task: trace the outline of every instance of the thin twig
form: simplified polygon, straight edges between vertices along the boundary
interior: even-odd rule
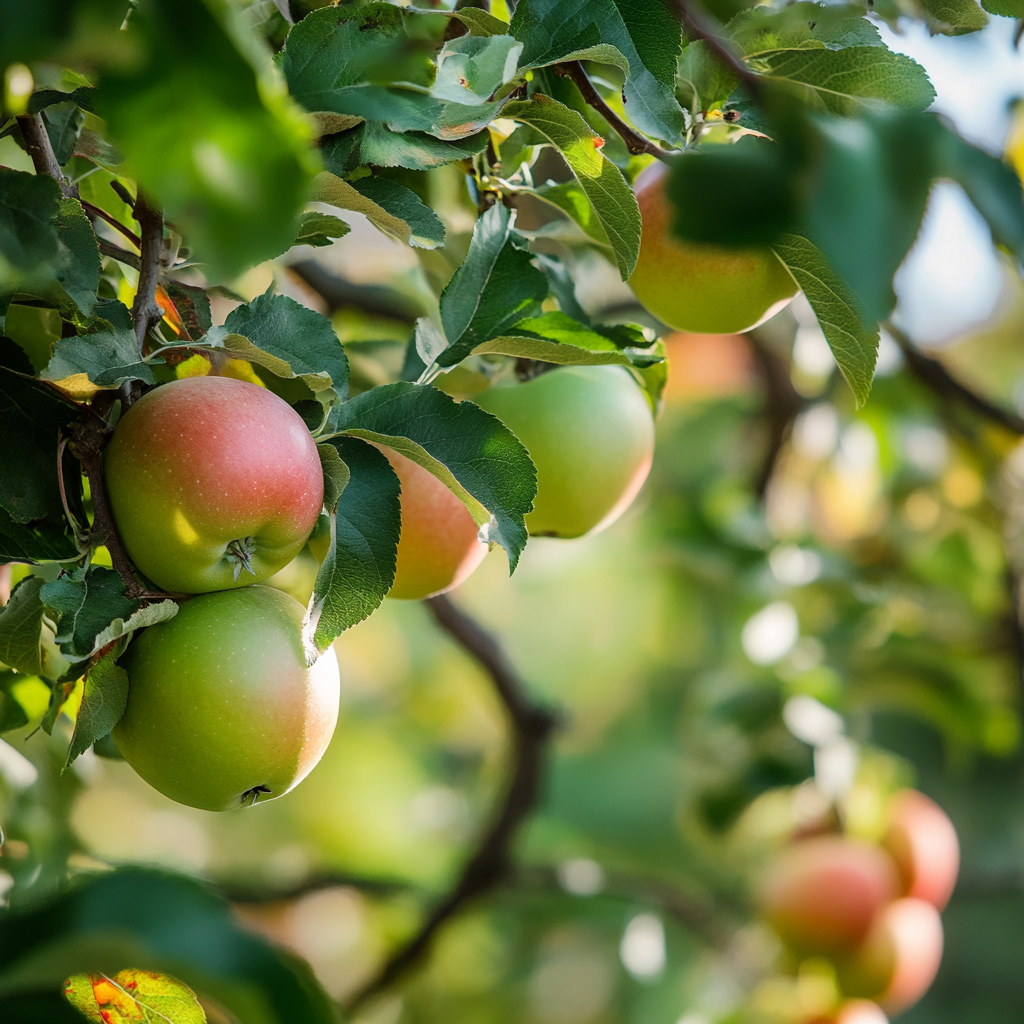
[[[141,269],[141,260],[139,256],[103,240],[98,238],[99,251],[103,254],[111,257],[126,265],[130,266],[137,270]]]
[[[759,499],[764,498],[783,448],[790,435],[794,421],[806,403],[793,386],[788,362],[770,348],[754,331],[746,336],[765,385],[765,400],[762,414],[767,430],[767,439],[759,473],[753,488]]]
[[[428,311],[396,290],[380,285],[356,285],[330,272],[314,260],[303,260],[288,265],[288,270],[323,298],[331,314],[340,308],[352,307],[370,314],[411,323]]]
[[[596,110],[616,133],[620,136],[631,154],[647,153],[663,161],[669,161],[676,151],[667,150],[652,142],[625,123],[603,98],[588,77],[580,61],[567,61],[555,66],[557,71],[563,73],[575,83],[587,104]]]
[[[953,400],[971,409],[983,417],[1015,434],[1024,435],[1024,418],[1013,412],[999,407],[954,377],[940,361],[922,353],[905,333],[888,321],[883,327],[900,347],[909,369],[919,381],[927,386],[942,400]]]
[[[546,740],[557,723],[552,713],[531,701],[522,682],[495,639],[442,595],[426,602],[438,625],[486,670],[505,709],[513,732],[512,771],[506,792],[492,822],[452,888],[430,913],[416,934],[393,954],[376,976],[350,999],[347,1007],[350,1011],[389,986],[416,964],[428,951],[438,930],[469,901],[492,889],[508,876],[512,866],[511,847],[520,826],[538,799]]]
[[[141,249],[141,240],[138,235],[100,207],[86,201],[80,200],[83,207],[87,212],[104,220],[112,227],[120,233],[137,247]]]
[[[16,120],[21,130],[26,149],[33,162],[34,169],[38,175],[48,175],[57,181],[65,197],[78,198],[78,188],[67,181],[57,160],[41,114],[29,115],[19,115]]]
[[[132,317],[138,349],[142,354],[147,333],[163,317],[163,311],[156,301],[155,297],[162,261],[164,257],[163,220],[162,213],[140,189],[135,205],[134,214],[140,226],[140,239],[141,261],[137,291],[132,309]]]
[[[688,35],[705,42],[722,64],[729,68],[738,79],[746,84],[751,94],[755,98],[762,88],[763,83],[761,77],[750,69],[725,43],[709,25],[704,12],[700,11],[688,0],[674,0]]]

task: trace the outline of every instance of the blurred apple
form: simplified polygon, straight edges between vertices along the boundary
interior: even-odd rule
[[[897,794],[890,805],[890,826],[882,843],[895,860],[903,885],[903,894],[925,900],[941,910],[946,906],[955,886],[960,860],[958,837],[951,820],[942,808],[922,792],[907,789]]]
[[[787,848],[766,873],[761,890],[761,904],[765,917],[791,949],[802,955],[829,955],[853,950],[866,938],[878,913],[897,895],[897,874],[890,857],[876,846],[840,836],[822,836],[800,841]]]

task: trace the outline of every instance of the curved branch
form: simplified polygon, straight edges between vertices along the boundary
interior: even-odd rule
[[[111,215],[101,208],[84,200],[80,200],[84,209],[91,215],[101,218],[138,248],[141,248],[141,238]]]
[[[609,125],[622,139],[631,154],[647,153],[663,161],[669,161],[676,151],[666,150],[652,142],[626,124],[608,104],[593,85],[579,61],[568,61],[556,66],[555,70],[566,75],[575,83],[587,104],[597,111]]]
[[[65,197],[78,198],[78,189],[65,178],[55,154],[41,114],[21,115],[16,118],[28,153],[32,160],[36,175],[48,175],[57,181]]]
[[[511,847],[519,828],[536,803],[539,792],[546,742],[556,723],[555,715],[531,701],[522,682],[496,640],[442,594],[425,602],[439,626],[483,667],[490,677],[507,714],[513,733],[512,771],[505,795],[493,819],[451,890],[432,910],[416,934],[393,954],[376,976],[352,997],[347,1006],[350,1011],[389,986],[416,964],[428,951],[438,930],[469,901],[494,888],[508,875],[512,865]]]
[[[952,400],[965,406],[992,422],[1015,434],[1024,435],[1024,418],[1013,412],[997,406],[954,377],[946,367],[938,360],[926,355],[914,345],[909,336],[888,321],[883,327],[901,349],[909,369],[918,380],[929,388],[942,400]]]

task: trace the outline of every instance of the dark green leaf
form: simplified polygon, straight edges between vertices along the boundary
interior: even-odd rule
[[[127,22],[124,44],[132,46],[133,60],[120,62],[102,75],[95,102],[132,175],[145,183],[206,265],[208,276],[226,277],[284,251],[292,241],[295,223],[305,199],[309,178],[303,128],[284,103],[262,100],[260,78],[269,75],[269,68],[258,67],[260,50],[253,39],[237,49],[231,33],[243,40],[248,28],[233,20],[233,12],[224,5],[208,6],[200,0],[149,0],[136,8]],[[230,33],[219,19],[231,20]],[[264,91],[271,97],[274,87],[268,83]]]
[[[61,192],[57,182],[52,178],[0,167],[0,257],[6,260],[17,270],[30,273],[40,270],[42,265],[56,260],[59,254],[58,237],[53,223],[59,213]]]
[[[82,314],[87,317],[92,314],[95,306],[101,266],[97,240],[92,226],[79,201],[69,198],[62,198],[55,224],[58,233],[60,254],[58,262],[57,279]]]
[[[27,113],[35,114],[54,106],[64,103],[71,104],[87,111],[92,111],[94,106],[95,88],[87,86],[81,86],[69,92],[52,89],[42,89],[34,91],[29,99]]]
[[[641,226],[639,211],[633,191],[620,172],[601,152],[599,139],[578,113],[542,94],[535,94],[530,101],[515,101],[506,105],[503,115],[528,124],[539,131],[561,152],[593,206],[597,217],[605,231],[623,280],[631,275],[639,253]]]
[[[75,408],[47,388],[32,380],[0,367],[0,435],[3,439],[0,449],[0,507],[18,524],[63,524],[64,516],[59,484],[57,458],[58,435],[77,415]],[[65,478],[70,500],[76,501],[81,485],[65,470]]]
[[[448,346],[437,358],[439,366],[454,366],[477,346],[537,309],[548,293],[547,281],[543,273],[532,265],[532,258],[523,241],[513,231],[511,214],[502,204],[495,204],[477,220],[466,259],[456,271],[441,295],[440,314]]]
[[[329,514],[334,515],[338,502],[348,484],[350,477],[350,470],[339,454],[337,447],[328,442],[323,444],[318,444],[317,449],[323,470],[324,480],[324,506]]]
[[[982,5],[985,10],[994,15],[1004,17],[1014,18],[1019,20],[1024,19],[1024,0],[982,0]]]
[[[96,308],[97,321],[94,330],[90,333],[64,338],[56,343],[51,361],[41,375],[43,379],[53,381],[66,388],[71,386],[71,379],[83,375],[93,384],[102,388],[117,388],[123,381],[136,379],[155,385],[156,380],[149,366],[142,361],[135,336],[129,311],[121,302],[113,300],[99,303]]]
[[[113,650],[92,666],[86,675],[81,703],[77,715],[75,727],[62,773],[97,740],[110,733],[122,716],[127,705],[129,682],[126,672],[115,663]]]
[[[316,177],[311,199],[362,213],[379,229],[403,242],[418,248],[433,249],[444,245],[445,229],[438,216],[409,189],[391,180],[370,175],[350,183],[326,171]]]
[[[18,682],[23,676],[15,672],[0,670],[0,733],[10,731],[21,727],[29,721],[27,713],[12,692],[12,685]]]
[[[685,129],[684,117],[673,90],[677,59],[681,48],[681,29],[668,4],[655,0],[520,0],[511,23],[511,34],[525,45],[519,62],[523,68],[544,66],[567,60],[588,59],[619,64],[629,74],[624,87],[627,117],[641,130],[654,137],[675,142]]]
[[[210,330],[212,326],[212,318],[209,298],[205,290],[199,287],[186,285],[176,281],[167,281],[165,285],[169,297],[175,305],[178,315],[190,338],[197,339]]]
[[[58,163],[63,167],[74,153],[77,141],[84,124],[84,114],[78,107],[69,103],[49,107],[42,115],[45,127]]]
[[[316,247],[322,247],[330,245],[335,240],[347,235],[351,229],[347,223],[338,218],[331,215],[315,212],[304,212],[294,241],[295,245],[310,245]]]
[[[18,583],[13,590],[8,601],[0,610],[0,663],[26,675],[48,675],[53,667],[48,664],[47,651],[42,642],[42,623],[45,608],[39,594],[44,582],[40,577],[29,576]]]
[[[400,484],[386,457],[370,445],[355,438],[336,437],[319,445],[321,449],[329,447],[350,472],[332,520],[331,547],[318,573],[310,605],[309,620],[313,646],[322,652],[343,632],[372,613],[382,602],[394,581],[397,547],[401,529]]]
[[[321,142],[321,153],[326,169],[339,176],[343,177],[360,166],[400,167],[422,170],[470,158],[486,147],[488,136],[486,131],[455,140],[442,140],[423,132],[395,132],[380,122],[370,121],[342,133],[326,137]]]
[[[62,515],[59,520],[49,519],[23,524],[17,522],[4,510],[0,508],[0,563],[9,561],[39,564],[77,560],[83,553],[73,532]]]
[[[468,401],[459,403],[432,387],[401,382],[377,387],[340,406],[338,432],[377,442],[399,451],[437,476],[466,504],[478,525],[488,527],[488,538],[505,548],[513,571],[527,540],[524,515],[530,510],[536,491],[536,474],[525,448],[499,420]]]
[[[771,247],[797,281],[814,312],[820,327],[859,405],[863,405],[869,396],[878,351],[879,333],[877,325],[865,327],[857,297],[832,269],[821,252],[807,238],[797,235],[785,235]]]
[[[0,1000],[0,1019],[20,1022],[26,1019],[16,1008],[29,1000],[40,1007],[36,1021],[64,1021],[73,1012],[62,999],[62,983],[68,975],[100,966],[112,977],[125,968],[167,972],[199,992],[214,993],[223,1019],[304,1024],[337,1024],[336,1009],[305,963],[244,929],[235,919],[227,903],[204,884],[164,872],[124,869],[85,877],[44,903],[34,899],[20,912],[7,909],[0,933],[0,965],[6,981]],[[11,966],[28,956],[39,969],[15,974]]]

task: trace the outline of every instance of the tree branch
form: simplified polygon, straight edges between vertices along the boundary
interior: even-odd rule
[[[909,369],[918,380],[930,389],[943,401],[951,400],[967,407],[988,420],[1015,434],[1024,435],[1024,418],[1013,412],[999,407],[954,377],[940,361],[922,353],[905,333],[888,321],[883,327],[900,347]]]
[[[765,386],[765,400],[762,416],[765,422],[768,436],[760,470],[753,488],[759,499],[764,499],[780,454],[791,432],[794,421],[806,403],[793,386],[788,362],[774,351],[753,331],[746,336],[761,373]]]
[[[426,313],[406,296],[393,289],[377,285],[358,286],[330,272],[315,260],[309,259],[289,264],[288,269],[324,299],[331,313],[341,308],[352,307],[370,314],[411,323]]]
[[[32,160],[37,175],[48,175],[57,181],[65,197],[78,198],[78,188],[67,181],[57,160],[41,114],[30,115],[26,114],[16,117],[28,153]]]
[[[577,86],[587,104],[597,111],[609,125],[622,139],[631,154],[645,153],[667,162],[676,151],[666,150],[652,142],[626,124],[608,104],[593,85],[579,61],[568,61],[555,66],[555,70],[571,79]]]
[[[557,723],[554,715],[531,701],[522,682],[495,639],[443,595],[429,599],[426,603],[439,626],[483,667],[490,677],[507,714],[513,733],[512,771],[506,792],[492,821],[450,892],[434,907],[416,934],[393,954],[377,975],[351,998],[346,1009],[351,1011],[393,983],[421,960],[428,951],[438,930],[469,901],[494,888],[507,876],[511,868],[511,846],[519,828],[537,800],[547,738]]]
[[[93,204],[83,200],[80,200],[84,209],[89,213],[102,219],[126,238],[134,245],[138,248],[141,248],[141,240],[138,235],[117,220],[103,209]]]
[[[132,317],[138,349],[142,353],[145,340],[150,328],[160,321],[164,313],[155,298],[162,261],[164,257],[163,214],[140,189],[134,209],[134,215],[140,226],[140,265],[138,285],[132,309]]]
[[[141,269],[141,259],[137,255],[98,238],[98,243],[99,251],[103,254],[111,257],[137,270]]]
[[[746,84],[754,100],[762,90],[763,82],[761,76],[754,72],[735,54],[706,22],[704,12],[699,10],[690,0],[674,0],[684,27],[691,37],[704,41],[723,65],[729,68],[738,79]]]

